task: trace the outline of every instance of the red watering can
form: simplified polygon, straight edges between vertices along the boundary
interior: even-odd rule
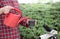
[[[23,18],[24,19],[20,19],[22,14],[21,14],[20,10],[19,10],[15,8],[13,10],[17,11],[18,14],[10,13],[6,15],[5,14],[4,25],[6,25],[10,27],[16,27],[19,23],[20,22],[25,19]]]

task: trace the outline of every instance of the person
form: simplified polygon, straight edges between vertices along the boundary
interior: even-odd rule
[[[3,24],[5,16],[5,14],[8,14],[9,13],[11,9],[16,8],[20,10],[21,11],[19,8],[20,8],[18,3],[17,0],[0,0],[0,39],[20,39],[20,37],[19,26],[15,27],[16,28],[9,27]],[[22,25],[26,27],[28,27],[28,23],[27,25],[28,19],[27,18],[21,22],[21,26]],[[17,13],[16,12],[12,10],[13,13]],[[23,16],[21,16],[21,18],[26,18]]]

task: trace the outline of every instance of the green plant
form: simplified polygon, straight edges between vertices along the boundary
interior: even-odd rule
[[[21,4],[20,7],[22,11],[23,15],[27,16],[33,19],[36,19],[38,22],[39,23],[35,26],[31,26],[33,27],[28,28],[21,26],[20,27],[21,35],[22,39],[38,39],[39,35],[46,33],[45,32],[44,27],[43,29],[43,25],[44,23],[49,24],[47,25],[56,30],[58,30],[59,34],[58,32],[59,37],[60,36],[60,32],[59,32],[60,30],[60,4],[59,6],[60,3],[51,4],[47,3],[49,4]]]

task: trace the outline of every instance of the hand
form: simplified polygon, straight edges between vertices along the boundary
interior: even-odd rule
[[[3,12],[2,8],[0,8],[0,14],[4,13]]]
[[[10,10],[14,8],[15,7],[10,6],[7,6],[3,7],[1,11],[5,13],[3,14],[8,14]]]

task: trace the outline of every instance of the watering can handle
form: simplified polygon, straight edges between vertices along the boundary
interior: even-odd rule
[[[22,13],[19,9],[15,8],[14,8],[10,10],[14,10],[18,12],[21,17]],[[5,17],[9,17],[7,16],[11,13],[9,13],[5,15]]]
[[[11,9],[16,11],[20,14],[22,14],[20,10],[16,8]]]

